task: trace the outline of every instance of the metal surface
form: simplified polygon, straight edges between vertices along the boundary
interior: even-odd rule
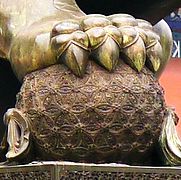
[[[16,178],[19,180],[32,180],[36,179],[43,180],[59,180],[72,179],[87,180],[94,179],[107,180],[112,179],[116,180],[125,179],[130,179],[141,180],[139,179],[156,180],[154,179],[160,180],[181,179],[181,169],[178,167],[173,168],[167,167],[154,167],[134,166],[130,166],[119,164],[87,164],[83,163],[61,162],[55,161],[53,162],[35,162],[32,164],[17,166],[4,167],[0,166],[0,180],[13,180]]]
[[[70,160],[86,162],[119,162],[133,164],[151,164],[152,155],[152,151],[158,149],[158,138],[160,134],[166,108],[163,96],[163,91],[153,74],[148,69],[144,69],[139,73],[134,70],[124,63],[120,63],[114,73],[110,73],[92,62],[89,62],[86,74],[80,79],[73,74],[64,66],[60,65],[56,65],[31,73],[25,77],[20,93],[18,93],[15,113],[7,113],[5,117],[6,122],[16,122],[23,137],[24,127],[21,128],[20,117],[25,117],[23,122],[27,122],[32,139],[28,139],[28,137],[24,140],[15,134],[17,128],[14,125],[14,129],[7,128],[12,135],[12,139],[8,138],[11,147],[19,145],[8,159],[12,159],[25,156],[27,158],[27,152],[23,154],[22,148],[25,152],[28,149],[23,146],[26,141],[33,141],[36,156],[41,159],[58,160]],[[8,151],[12,151],[10,147]]]
[[[2,58],[7,58],[11,63],[13,69],[19,80],[22,80],[26,74],[36,70],[44,68],[57,63],[64,63],[77,75],[82,77],[85,71],[88,57],[90,55],[94,57],[100,64],[110,71],[115,69],[119,56],[119,52],[123,53],[122,59],[126,61],[132,67],[139,71],[144,67],[147,58],[146,64],[155,74],[158,70],[160,74],[168,60],[171,49],[171,40],[170,31],[162,21],[157,28],[157,30],[162,38],[161,41],[158,35],[154,31],[154,29],[150,28],[151,24],[147,27],[145,26],[139,27],[144,23],[137,22],[132,16],[119,14],[108,17],[101,15],[85,15],[79,8],[74,0],[52,0],[40,1],[36,0],[32,1],[31,0],[11,1],[1,0],[0,4],[1,20],[0,24],[1,32],[0,39],[1,45],[0,50]],[[78,29],[71,29],[73,24],[69,21],[77,21]],[[161,33],[163,29],[162,24],[164,24],[164,37]],[[68,31],[61,31],[65,27],[69,29]],[[63,19],[64,23],[61,22]]]
[[[86,15],[81,11],[74,0],[22,0],[18,1],[2,0],[0,4],[0,15],[2,19],[0,23],[1,32],[0,37],[0,52],[2,57],[9,60],[13,70],[17,76],[23,83],[21,90],[17,97],[16,109],[10,109],[3,118],[7,126],[7,131],[2,146],[3,151],[7,150],[6,158],[10,161],[30,161],[29,156],[45,159],[71,160],[87,162],[124,162],[132,164],[150,163],[151,152],[158,148],[158,140],[167,111],[163,95],[163,91],[157,81],[156,76],[160,75],[168,61],[172,46],[172,39],[170,29],[163,21],[154,27],[147,21],[138,19],[126,14],[119,14],[108,16],[98,14]]]

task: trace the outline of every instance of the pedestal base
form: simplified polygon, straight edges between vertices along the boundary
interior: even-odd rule
[[[25,165],[9,166],[0,166],[0,179],[3,180],[61,180],[88,180],[86,179],[93,180],[118,180],[123,179],[138,180],[143,179],[147,180],[148,179],[157,180],[159,179],[164,180],[168,179],[171,180],[181,179],[181,167],[151,167],[135,166],[131,166],[116,164],[86,164],[82,163],[62,162],[58,162],[34,162],[30,164]]]

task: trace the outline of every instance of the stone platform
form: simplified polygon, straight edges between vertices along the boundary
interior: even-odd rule
[[[165,179],[174,180],[181,180],[181,167],[145,167],[131,166],[116,164],[87,164],[81,163],[63,162],[59,162],[53,161],[55,162],[34,162],[30,164],[25,165],[9,166],[0,166],[0,180],[150,180],[148,179],[155,180],[167,180]]]

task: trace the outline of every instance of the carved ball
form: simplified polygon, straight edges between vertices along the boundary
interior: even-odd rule
[[[31,126],[31,132],[35,147],[36,154],[43,160],[67,160],[72,161],[101,163],[106,162],[117,162],[133,164],[139,164],[148,162],[153,150],[157,146],[166,107],[163,95],[163,91],[155,77],[148,69],[144,69],[139,73],[134,70],[124,63],[120,63],[117,69],[112,74],[92,62],[90,62],[87,68],[87,72],[83,78],[79,78],[74,75],[63,65],[56,65],[28,74],[25,78],[20,92],[17,97],[17,101],[16,108],[20,109],[26,116]]]

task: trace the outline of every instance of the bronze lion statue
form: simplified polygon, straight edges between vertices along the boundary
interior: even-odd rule
[[[173,110],[166,105],[164,98],[164,91],[158,82],[158,78],[164,69],[170,57],[172,48],[172,35],[169,27],[161,18],[181,3],[177,1],[169,1],[164,7],[160,1],[141,2],[134,6],[123,0],[114,2],[114,8],[109,10],[118,14],[107,14],[103,15],[97,13],[104,13],[96,1],[89,1],[97,8],[92,8],[94,14],[85,14],[79,7],[77,3],[87,11],[91,10],[91,6],[86,6],[83,2],[72,0],[18,0],[12,1],[0,0],[0,13],[1,17],[0,26],[0,54],[2,58],[8,60],[16,76],[22,83],[21,89],[17,95],[15,107],[7,111],[4,116],[4,122],[6,126],[6,131],[1,144],[1,156],[5,155],[8,162],[29,162],[33,160],[65,160],[83,162],[92,162],[96,163],[113,162],[132,164],[153,164],[153,158],[157,152],[161,154],[163,162],[172,165],[179,165],[181,161],[180,140],[175,129],[178,119]],[[109,5],[111,1],[105,1],[105,5]],[[142,5],[146,6],[143,10]],[[119,3],[120,7],[115,5]],[[160,10],[160,13],[155,15]]]

